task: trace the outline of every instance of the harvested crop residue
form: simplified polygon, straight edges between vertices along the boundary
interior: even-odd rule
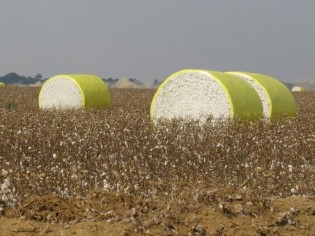
[[[18,208],[6,210],[4,217],[0,217],[0,235],[141,235],[145,234],[152,235],[311,235],[315,234],[315,197],[293,197],[273,199],[259,199],[249,192],[234,190],[221,189],[215,190],[200,191],[198,195],[179,192],[171,196],[151,199],[119,193],[107,193],[95,192],[85,197],[63,198],[55,196],[32,197],[22,202]]]

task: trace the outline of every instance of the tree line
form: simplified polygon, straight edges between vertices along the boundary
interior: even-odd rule
[[[20,75],[14,72],[12,72],[0,77],[0,82],[2,82],[6,84],[7,85],[23,85],[27,86],[30,85],[39,84],[44,82],[49,78],[44,78],[41,73],[36,74],[34,77],[28,76],[28,77]],[[312,83],[308,81],[304,81],[306,82],[294,83],[287,83],[283,82],[290,90],[295,86],[301,86],[305,88],[305,90],[314,91],[315,89],[315,83]],[[119,80],[118,78],[113,79],[115,78],[108,77],[110,78],[102,78],[105,83],[110,87],[115,87],[115,86]],[[128,78],[128,81],[132,84],[138,87],[144,86],[144,84],[139,80],[135,78]],[[162,81],[155,79],[151,85],[148,87],[152,87],[154,88],[158,87],[161,83]]]
[[[25,85],[30,85],[35,84],[40,82],[44,82],[46,79],[43,78],[42,74],[39,73],[34,76],[35,77],[27,76],[29,77],[18,75],[17,73],[13,72],[12,72],[0,77],[0,82],[2,82],[6,84],[7,85],[12,85],[16,84]]]
[[[41,73],[36,74],[34,77],[29,76],[25,76],[19,75],[14,72],[12,72],[0,77],[0,82],[2,82],[6,84],[7,85],[22,85],[27,86],[37,84],[41,84],[45,82],[48,78],[44,78]],[[110,87],[115,87],[117,83],[120,79],[118,78],[114,78],[108,77],[110,78],[102,78],[103,81]],[[143,82],[135,78],[127,78],[129,84],[134,85],[134,87],[140,87],[138,88],[145,87],[145,86]],[[155,79],[152,84],[151,83],[149,87],[157,87],[160,85],[161,81]]]

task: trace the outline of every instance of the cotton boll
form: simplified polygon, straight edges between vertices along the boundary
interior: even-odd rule
[[[10,182],[9,179],[5,179],[3,184],[1,184],[1,191],[4,193],[8,190],[10,186]]]
[[[293,171],[293,166],[292,165],[288,165],[288,170],[291,174]]]

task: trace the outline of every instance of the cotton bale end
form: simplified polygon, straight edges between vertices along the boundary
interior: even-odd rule
[[[260,74],[245,72],[227,72],[227,73],[235,76],[242,79],[252,86],[260,97],[263,107],[263,115],[266,121],[272,118],[284,116],[295,117],[296,115],[296,105],[295,100],[292,94],[288,88],[284,84],[278,80],[270,76]]]
[[[203,123],[211,116],[215,120],[222,119],[232,119],[237,116],[249,120],[261,118],[262,114],[262,105],[258,95],[253,88],[244,81],[231,75],[215,71],[194,69],[185,69],[177,72],[171,75],[160,85],[151,102],[150,115],[153,124],[156,124],[160,119],[165,120],[180,119],[197,120]]]
[[[291,91],[294,92],[300,92],[304,91],[304,88],[301,86],[294,86]]]
[[[75,109],[87,107],[103,107],[111,105],[111,97],[108,89],[106,85],[103,80],[98,77],[94,75],[80,74],[68,74],[66,75],[58,75],[54,76],[46,81],[43,85],[40,92],[39,97],[39,109]]]

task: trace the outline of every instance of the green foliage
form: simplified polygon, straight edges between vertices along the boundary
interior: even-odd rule
[[[19,84],[26,85],[34,84],[38,82],[42,82],[45,80],[40,73],[32,77],[21,76],[16,73],[12,72],[1,77],[0,75],[0,81],[5,83],[7,85]]]

